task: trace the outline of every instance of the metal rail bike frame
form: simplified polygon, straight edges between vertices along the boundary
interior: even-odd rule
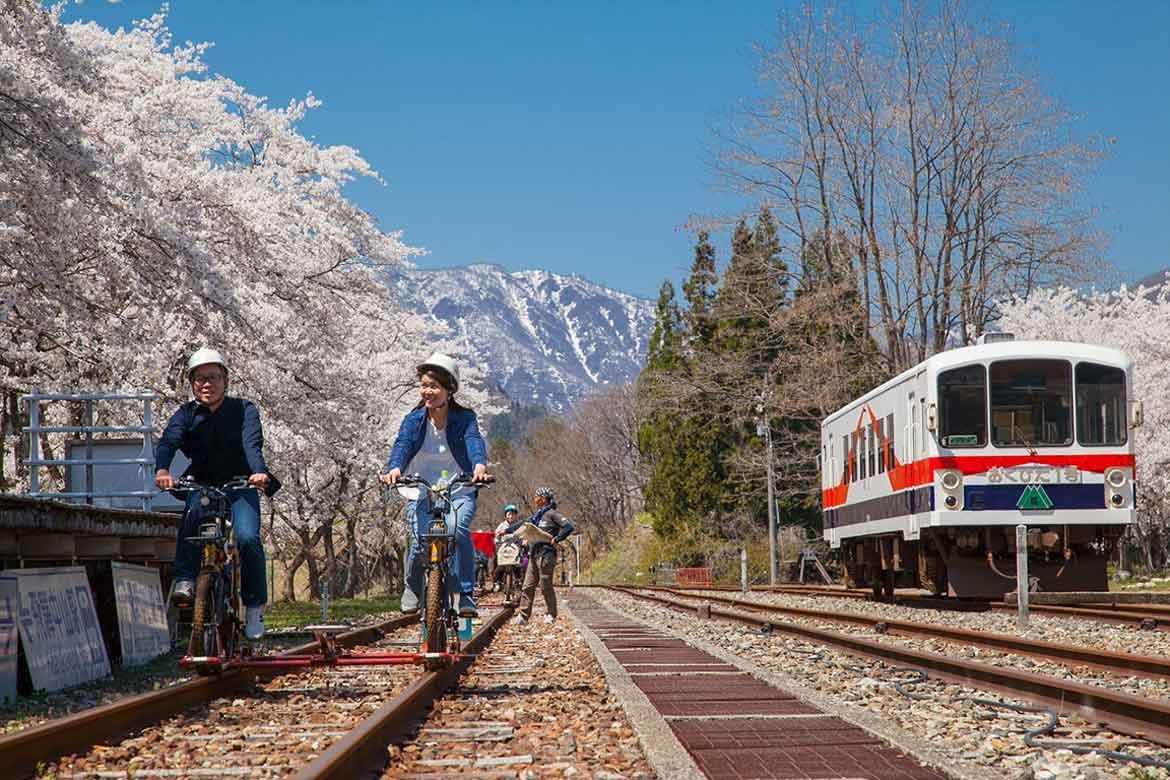
[[[203,664],[217,666],[219,670],[238,669],[285,669],[301,667],[340,666],[368,666],[421,664],[433,669],[444,668],[473,656],[461,652],[457,623],[449,619],[455,614],[450,604],[451,594],[446,585],[451,558],[450,549],[454,542],[454,533],[447,533],[445,510],[432,501],[432,533],[420,536],[420,544],[426,544],[429,554],[425,563],[428,576],[433,567],[440,567],[443,591],[441,602],[444,606],[444,622],[451,622],[447,626],[449,650],[440,652],[427,652],[425,648],[425,612],[420,609],[423,634],[420,651],[383,653],[373,652],[347,652],[340,649],[335,638],[338,633],[353,630],[348,625],[312,625],[305,628],[313,634],[317,646],[313,652],[273,656],[253,655],[250,647],[237,643],[238,651],[234,658],[225,659],[214,657],[188,657],[179,662],[185,665]],[[446,511],[450,512],[450,499],[445,500]],[[443,533],[434,533],[437,524]],[[425,586],[421,598],[425,605]],[[239,570],[233,560],[233,571]]]

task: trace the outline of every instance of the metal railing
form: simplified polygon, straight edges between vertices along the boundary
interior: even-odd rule
[[[135,498],[140,500],[143,511],[149,510],[151,500],[157,493],[153,484],[154,462],[152,403],[158,396],[153,393],[32,393],[21,398],[28,406],[29,424],[25,429],[29,436],[29,456],[25,463],[29,468],[31,497],[71,500],[83,499],[85,504],[93,504],[95,498]],[[94,434],[115,434],[119,433],[139,434],[142,438],[141,455],[136,458],[94,457]],[[142,403],[142,421],[140,425],[113,426],[94,424],[94,407],[97,402],[123,402],[134,401]],[[138,490],[95,490],[94,466],[137,466],[142,488]],[[40,490],[40,469],[49,466],[84,467],[84,489],[58,492]],[[41,434],[66,433],[79,434],[82,438],[84,457],[43,458],[41,447]],[[60,401],[84,404],[82,425],[42,425],[40,404],[47,401]]]

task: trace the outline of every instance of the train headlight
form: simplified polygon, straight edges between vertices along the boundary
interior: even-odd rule
[[[949,469],[936,471],[936,478],[941,489],[941,502],[943,507],[950,510],[962,509],[964,502],[963,476],[961,471]]]
[[[1120,468],[1110,468],[1105,473],[1104,478],[1107,483],[1114,488],[1122,488],[1126,483],[1128,478],[1124,470]]]

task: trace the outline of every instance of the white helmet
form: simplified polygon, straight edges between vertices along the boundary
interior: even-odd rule
[[[190,356],[187,365],[187,370],[188,376],[198,366],[210,364],[217,364],[222,367],[226,376],[227,370],[226,362],[221,354],[217,351],[208,347],[204,347],[199,349]]]
[[[415,368],[420,372],[429,368],[436,368],[442,370],[452,378],[453,386],[452,392],[457,392],[459,385],[459,371],[458,366],[453,358],[443,353],[437,352],[431,355],[427,360],[420,364]]]

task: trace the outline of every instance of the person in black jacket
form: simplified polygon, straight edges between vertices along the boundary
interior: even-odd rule
[[[529,522],[552,537],[551,541],[536,541],[531,544],[528,567],[524,578],[518,623],[526,624],[530,619],[534,603],[535,590],[538,581],[545,601],[547,613],[543,622],[551,623],[556,619],[557,613],[556,597],[553,585],[553,574],[557,559],[556,545],[572,534],[575,529],[571,522],[556,510],[555,496],[551,488],[543,487],[536,490],[534,502],[537,510],[530,518],[514,523],[508,527],[507,532],[513,533]]]
[[[157,446],[155,483],[162,490],[172,489],[175,481],[169,470],[176,451],[182,451],[192,462],[184,474],[201,483],[219,486],[239,476],[248,475],[248,483],[272,496],[279,488],[279,482],[270,473],[263,456],[263,433],[258,409],[250,401],[227,396],[228,372],[223,357],[216,351],[204,347],[193,354],[188,363],[188,375],[195,399],[181,406],[170,419]],[[264,549],[259,535],[260,523],[259,497],[255,490],[238,490],[232,498],[232,527],[240,558],[242,599],[245,606],[245,633],[249,639],[259,639],[264,633],[263,610],[267,600]],[[200,564],[198,545],[183,540],[197,534],[202,517],[197,492],[188,495],[173,566],[174,588],[172,598],[180,606],[191,602]]]

